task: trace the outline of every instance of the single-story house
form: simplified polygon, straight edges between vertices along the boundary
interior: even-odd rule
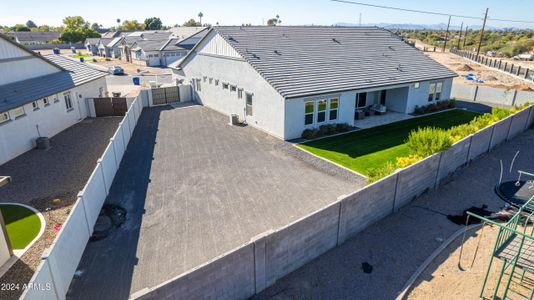
[[[299,138],[305,129],[318,127],[323,124],[342,123],[354,125],[361,109],[373,109],[375,113],[386,113],[390,111],[405,114],[412,113],[416,105],[421,106],[449,98],[453,79],[457,74],[428,57],[422,52],[412,47],[387,30],[374,27],[275,26],[217,26],[210,29],[206,36],[194,47],[184,59],[171,66],[175,79],[193,84],[193,100],[228,115],[236,114],[244,121],[284,140]]]
[[[51,43],[56,40],[58,40],[61,34],[60,32],[25,32],[19,31],[21,32],[9,32],[8,35],[13,36],[15,41],[23,45],[41,45]]]
[[[35,140],[39,137],[51,137],[89,116],[90,112],[90,106],[89,98],[106,96],[107,90],[105,77],[108,73],[100,71],[88,65],[60,55],[47,55],[41,56],[0,34],[0,70],[11,70],[7,72],[0,72],[0,165],[35,147]]]

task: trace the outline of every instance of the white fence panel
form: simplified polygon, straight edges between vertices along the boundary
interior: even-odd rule
[[[517,93],[515,101],[515,105],[520,105],[524,104],[528,102],[530,103],[534,103],[534,92],[524,91],[518,90]]]
[[[119,128],[113,137],[112,142],[115,150],[115,154],[118,167],[119,166],[125,151],[124,137],[123,136],[122,129]]]
[[[128,120],[125,115],[125,117],[122,122],[122,132],[125,146],[126,145],[128,145],[131,135],[130,128]]]
[[[107,195],[107,192],[105,188],[105,184],[102,167],[100,163],[98,163],[85,188],[82,193],[84,199],[83,199],[87,213],[89,227],[92,229],[95,223]]]
[[[47,260],[42,260],[35,273],[30,281],[32,285],[40,288],[29,288],[25,290],[20,299],[31,300],[55,300],[59,299],[56,293],[52,278],[52,274]]]
[[[130,127],[130,132],[132,136],[135,128],[136,123],[136,119],[133,110],[129,113],[128,113],[126,117],[128,118]]]
[[[85,199],[75,204],[70,214],[59,233],[57,238],[52,246],[47,259],[54,278],[55,285],[60,298],[64,298],[67,293],[69,287],[74,273],[81,258],[90,235],[83,202]]]
[[[117,171],[118,167],[115,156],[113,144],[111,142],[106,149],[103,156],[99,161],[102,167],[105,184],[106,191],[106,195],[108,194],[115,175]]]

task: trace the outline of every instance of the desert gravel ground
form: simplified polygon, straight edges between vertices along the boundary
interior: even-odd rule
[[[14,202],[26,204],[34,207],[42,213],[46,222],[46,227],[43,235],[0,280],[0,284],[12,283],[19,284],[18,289],[12,290],[0,289],[0,299],[17,299],[22,293],[22,285],[30,280],[40,261],[40,257],[45,249],[51,245],[57,233],[53,226],[63,223],[67,217],[79,191],[83,188],[94,168],[97,160],[101,155],[115,131],[121,119],[120,117],[108,117],[110,118],[87,119],[63,131],[51,139],[51,147],[48,151],[32,150],[0,166],[0,174],[12,176],[13,182],[0,189],[0,202]],[[54,198],[59,198],[62,202],[56,206],[52,202]]]

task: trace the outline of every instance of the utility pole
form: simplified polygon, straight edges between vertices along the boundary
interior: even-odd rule
[[[443,49],[443,52],[445,52],[448,38],[449,32],[450,23],[451,19],[451,16],[449,16],[449,17],[446,33]]]
[[[461,24],[461,29],[460,27],[458,42],[457,47],[459,51],[460,48],[460,43],[462,38],[463,28],[463,21]]]
[[[465,36],[464,34],[463,48],[465,49],[465,46],[468,33],[468,27],[466,24]]]
[[[480,53],[480,50],[483,37],[485,27],[488,15],[489,8],[486,9],[486,10],[484,19],[483,24],[480,35],[480,37],[477,50],[477,57]]]

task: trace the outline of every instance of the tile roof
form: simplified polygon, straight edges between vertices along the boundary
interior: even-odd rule
[[[422,52],[404,42],[397,36],[386,30],[375,27],[337,27],[315,26],[217,26],[212,29],[220,35],[283,96],[288,98],[400,84],[453,77],[457,74],[428,57]]]
[[[108,73],[97,70],[90,66],[59,55],[43,55],[43,57],[67,70],[43,76],[12,83],[6,85],[0,86],[0,112],[9,110],[31,102],[72,88],[105,76]]]
[[[26,32],[20,31],[18,32],[13,32],[13,36],[14,34],[20,42],[32,42],[30,41],[47,42],[52,41],[58,39],[61,33],[59,32]]]

